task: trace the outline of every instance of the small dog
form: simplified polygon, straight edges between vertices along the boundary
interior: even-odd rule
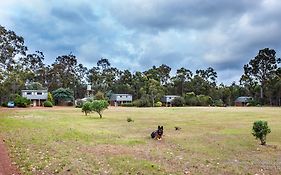
[[[163,126],[158,126],[158,129],[157,130],[152,132],[151,134],[151,138],[159,140],[161,140],[163,133]]]

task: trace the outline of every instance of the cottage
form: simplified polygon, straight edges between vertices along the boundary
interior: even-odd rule
[[[110,98],[110,105],[113,106],[118,106],[125,103],[131,103],[132,101],[132,95],[130,94],[112,94]]]
[[[161,102],[167,106],[171,106],[172,104],[171,105],[172,100],[178,97],[179,97],[181,96],[173,95],[166,95],[162,97]]]
[[[248,103],[252,100],[254,99],[252,97],[244,96],[240,96],[242,97],[238,97],[235,101],[235,106],[246,106],[247,104]]]
[[[27,98],[27,99],[31,100],[31,104],[34,106],[42,106],[44,101],[46,101],[48,97],[48,91],[46,90],[22,90],[22,96]]]

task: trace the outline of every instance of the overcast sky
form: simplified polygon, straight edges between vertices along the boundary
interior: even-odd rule
[[[89,68],[96,66],[96,62],[102,57],[108,58],[114,67],[121,69],[128,69],[132,71],[141,70],[146,70],[154,65],[168,64],[174,71],[180,67],[184,67],[193,71],[197,69],[205,69],[211,65],[218,73],[218,82],[230,83],[234,81],[238,82],[243,72],[243,65],[256,55],[260,49],[267,47],[275,49],[279,57],[281,50],[281,1],[277,0],[78,0],[0,0],[0,24],[24,37],[26,44],[31,52],[39,50],[44,52],[48,64],[52,63],[58,55],[73,53],[77,56],[78,60]]]

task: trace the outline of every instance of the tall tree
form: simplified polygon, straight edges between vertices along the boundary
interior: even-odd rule
[[[265,102],[264,101],[264,92],[265,88],[270,80],[275,76],[277,68],[277,64],[278,58],[276,58],[276,53],[274,49],[265,48],[261,50],[260,50],[256,57],[250,60],[249,64],[244,65],[244,73],[241,78],[247,77],[252,81],[258,83],[260,86],[260,95],[261,103]]]

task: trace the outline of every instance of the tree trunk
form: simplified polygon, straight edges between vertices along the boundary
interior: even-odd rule
[[[102,118],[102,114],[100,113],[98,113],[100,117],[100,120]]]

